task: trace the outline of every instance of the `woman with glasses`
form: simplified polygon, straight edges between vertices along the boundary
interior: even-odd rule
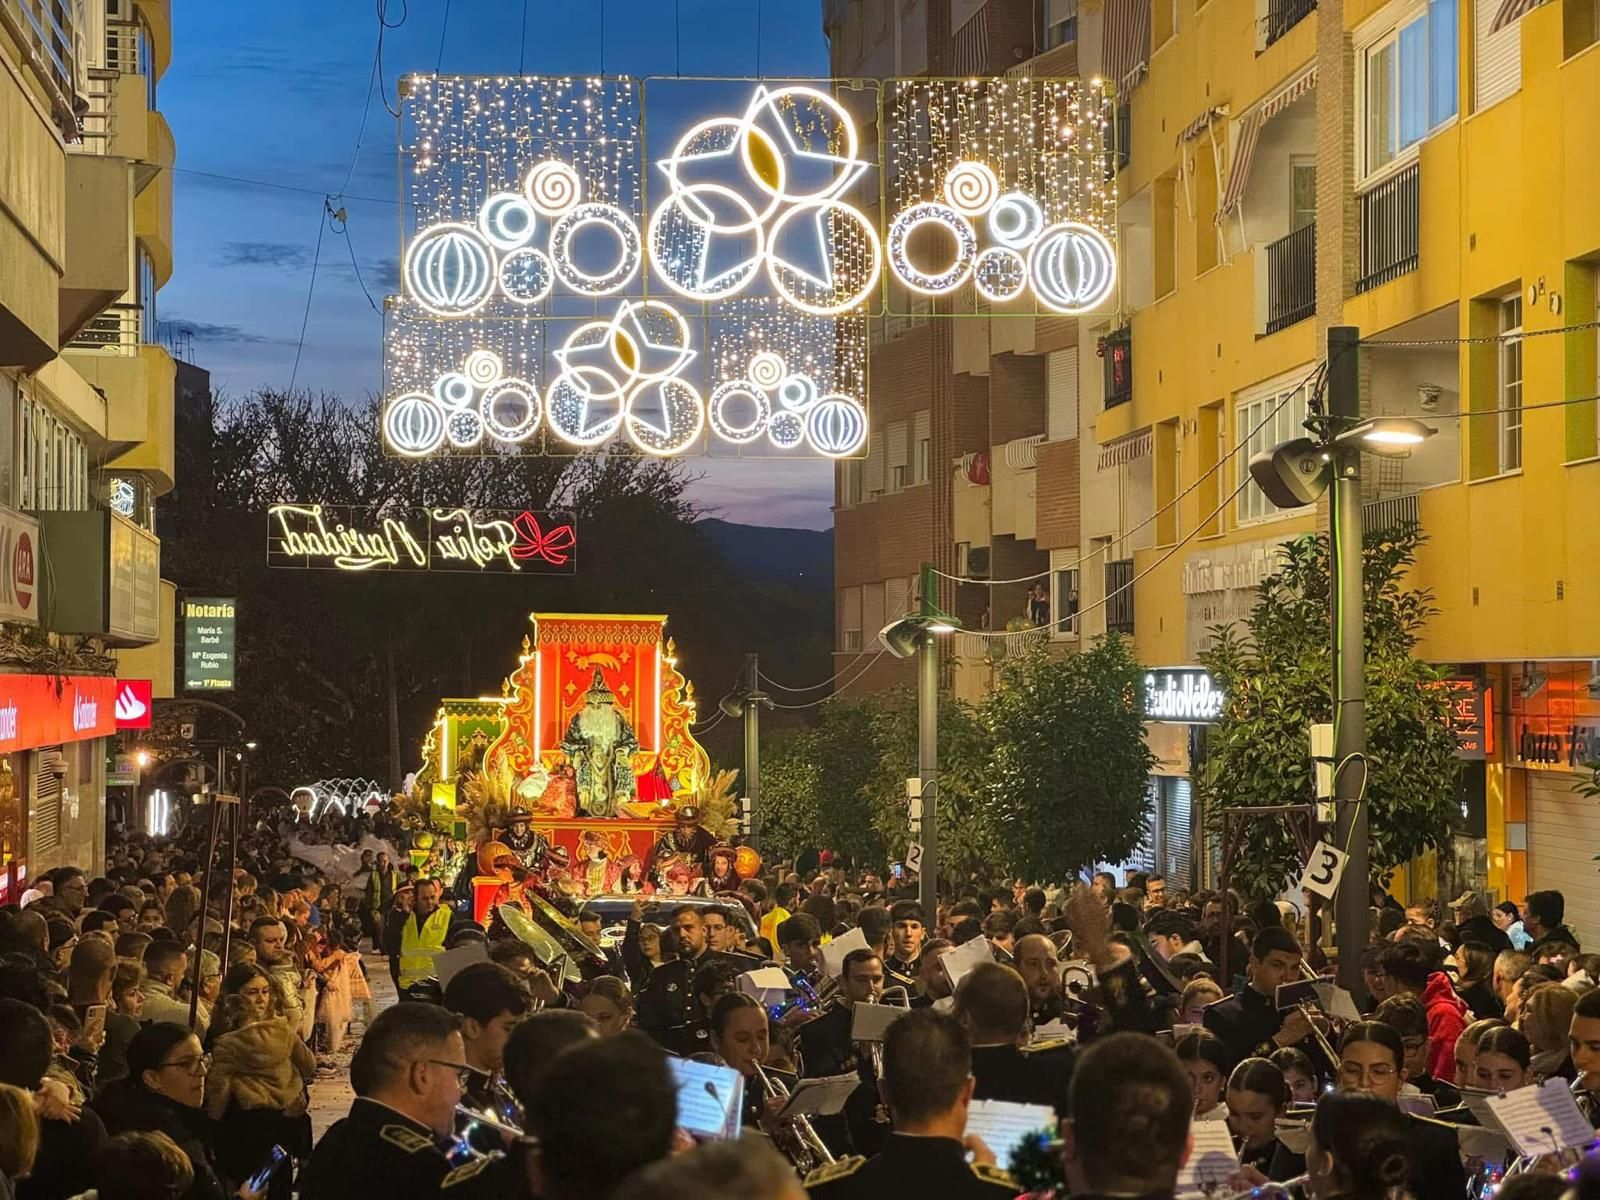
[[[181,1025],[157,1022],[143,1027],[127,1046],[128,1076],[104,1087],[89,1104],[112,1135],[130,1131],[164,1132],[187,1155],[195,1177],[182,1200],[226,1200],[228,1192],[213,1163],[214,1127],[201,1108],[211,1057],[203,1052],[199,1038]]]

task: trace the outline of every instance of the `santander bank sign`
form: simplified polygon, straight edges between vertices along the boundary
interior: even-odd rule
[[[107,676],[0,675],[0,753],[114,735],[117,728],[115,714],[117,680]]]

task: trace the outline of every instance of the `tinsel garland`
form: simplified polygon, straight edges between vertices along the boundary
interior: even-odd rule
[[[1025,1135],[1012,1151],[1009,1172],[1025,1194],[1038,1200],[1052,1200],[1066,1195],[1066,1185],[1062,1171],[1060,1145],[1053,1130],[1041,1129]]]

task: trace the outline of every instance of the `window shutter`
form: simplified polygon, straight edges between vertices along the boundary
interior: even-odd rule
[[[860,632],[862,625],[862,587],[844,588],[841,593],[841,621],[843,630]]]
[[[886,465],[892,479],[894,468],[908,466],[907,422],[892,422],[886,429]]]
[[[1513,21],[1497,32],[1490,31],[1502,0],[1474,0],[1474,111],[1482,111],[1517,91],[1521,85],[1520,33],[1521,20]]]
[[[1191,785],[1189,780],[1180,778],[1162,778],[1160,787],[1162,819],[1163,862],[1159,865],[1171,888],[1187,890],[1192,887],[1192,867],[1191,846],[1192,814]]]
[[[1073,439],[1079,436],[1078,415],[1079,384],[1078,375],[1078,347],[1049,353],[1047,367],[1048,439],[1054,441]]]
[[[863,482],[863,491],[867,497],[884,492],[885,465],[884,460],[884,440],[880,437],[873,437],[864,461]]]
[[[885,610],[885,588],[883,583],[873,583],[862,586],[862,612],[861,619],[864,638],[876,639],[878,632],[886,625]]]
[[[36,750],[34,757],[32,814],[28,832],[28,854],[32,856],[54,849],[61,844],[61,791],[62,777],[56,773],[62,762],[61,746],[52,746]]]
[[[913,441],[919,443],[930,438],[931,422],[931,411],[923,410],[914,414],[913,421]]]

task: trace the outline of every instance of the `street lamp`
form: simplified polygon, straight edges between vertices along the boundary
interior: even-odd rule
[[[719,702],[720,709],[727,716],[742,720],[743,727],[744,777],[744,794],[748,801],[750,842],[759,848],[760,823],[761,819],[759,752],[759,714],[762,707],[773,708],[773,700],[759,689],[758,655],[753,653],[744,655],[744,677],[742,683]]]
[[[897,658],[918,657],[918,775],[922,785],[922,812],[920,838],[922,856],[919,871],[919,902],[924,911],[924,919],[931,924],[937,921],[937,837],[936,818],[938,775],[937,726],[939,680],[937,638],[958,631],[960,622],[940,609],[936,604],[937,574],[933,565],[924,563],[921,570],[918,612],[892,621],[879,632],[879,642],[888,653]]]
[[[1328,330],[1327,411],[1307,418],[1306,425],[1318,437],[1293,439],[1251,457],[1249,473],[1275,507],[1286,508],[1308,506],[1330,491],[1330,590],[1333,679],[1335,840],[1349,856],[1335,903],[1339,982],[1355,995],[1364,994],[1360,961],[1369,936],[1369,837],[1367,812],[1360,802],[1368,772],[1365,735],[1363,546],[1364,520],[1360,490],[1361,450],[1382,454],[1403,453],[1437,431],[1409,417],[1360,417],[1359,330],[1341,325]],[[1344,769],[1359,757],[1363,763],[1360,777]]]

